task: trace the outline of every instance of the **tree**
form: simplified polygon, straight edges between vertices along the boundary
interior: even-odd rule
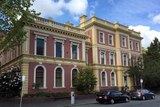
[[[83,68],[85,69],[81,69],[79,75],[78,73],[77,85],[76,83],[77,90],[86,94],[91,93],[92,93],[97,82],[96,79],[95,75],[93,74],[93,70],[90,68]]]
[[[26,37],[25,35],[26,33],[23,28],[25,23],[23,22],[31,22],[33,21],[31,16],[34,15],[39,15],[33,10],[31,10],[29,9],[32,4],[33,1],[34,3],[34,0],[1,0],[0,3],[0,53],[2,50],[4,51],[9,49],[20,45],[24,42]]]
[[[136,59],[132,57],[131,60],[130,66],[128,71],[129,75],[132,79],[133,81],[133,85],[135,88],[140,86],[140,79],[142,78],[143,66],[143,60],[141,56],[140,55],[137,59],[136,61]]]
[[[159,67],[160,63],[160,43],[158,39],[159,38],[155,38],[148,48],[147,52],[143,55],[144,59],[144,67],[143,76],[142,74],[144,81],[145,88],[146,87],[151,89],[160,88],[160,65]]]

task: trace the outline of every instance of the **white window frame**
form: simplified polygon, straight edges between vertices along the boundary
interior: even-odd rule
[[[65,88],[65,84],[64,79],[65,81],[65,77],[64,74],[65,76],[63,67],[59,66],[57,66],[56,68],[55,66],[54,73],[54,88]],[[57,68],[61,68],[62,70],[62,87],[56,87],[56,72]]]
[[[114,45],[114,41],[113,36],[112,34],[108,34],[108,41],[109,45],[113,45],[112,46]],[[110,40],[111,38],[111,42],[110,44]]]
[[[124,36],[122,36],[122,47],[127,47],[127,38]]]
[[[106,51],[104,50],[100,50],[100,64],[102,64],[101,61],[102,60],[101,57],[102,57],[101,52],[104,52],[104,64],[106,64]]]
[[[110,84],[113,88],[114,86],[112,84],[112,75],[111,74],[114,73],[115,86],[117,86],[116,77],[116,72],[112,70],[112,72],[110,73]]]
[[[111,65],[115,65],[115,52],[110,52],[109,55],[109,64]],[[113,64],[111,64],[111,54],[113,54]]]
[[[104,44],[105,43],[104,32],[99,32],[99,43],[103,43]],[[102,36],[102,39],[104,39],[101,41],[101,36]],[[102,34],[102,35],[101,35]]]
[[[56,54],[56,42],[61,42],[62,44],[62,57],[58,57],[59,58],[64,58],[64,40],[59,40],[55,39],[54,44],[54,57],[56,57],[57,59]]]
[[[128,54],[124,53],[122,54],[123,62],[123,66],[129,66],[128,65]],[[126,64],[127,65],[125,65],[124,61],[126,60]],[[126,56],[126,59],[125,58],[124,56]]]
[[[75,59],[73,60],[79,60],[79,44],[77,43],[73,43],[72,41],[71,46],[71,58],[72,60],[73,58],[72,55],[73,57],[72,52],[72,45],[76,45],[77,47],[77,59]]]
[[[74,69],[76,69],[79,74],[79,71],[77,67],[73,67],[71,70],[71,87],[74,88],[72,82],[72,74]]]
[[[133,42],[134,41],[130,40],[130,50],[133,50]]]
[[[107,75],[106,71],[103,70],[102,72],[101,70],[101,87],[104,87],[108,86]],[[103,86],[102,82],[103,82],[102,78],[102,74],[104,71],[105,74],[105,84],[106,82],[105,86]]]
[[[43,65],[37,65],[36,67],[35,65],[34,72],[34,83],[36,83],[36,71],[38,67],[42,67],[44,71],[42,72],[44,72],[43,75],[44,79],[43,77],[43,87],[39,87],[39,89],[46,89],[47,88],[46,85],[46,67]]]
[[[37,38],[44,39],[44,56],[46,56],[46,43],[47,37],[46,37],[35,35],[35,44],[34,51],[34,55],[37,55]]]
[[[136,42],[136,51],[139,51],[139,46],[140,48],[139,43],[139,42]]]

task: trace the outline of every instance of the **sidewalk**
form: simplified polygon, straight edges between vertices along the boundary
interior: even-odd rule
[[[35,101],[29,102],[22,102],[22,107],[68,107],[81,106],[91,104],[96,103],[96,101],[94,97],[92,98],[79,98],[75,99],[75,104],[71,105],[71,100],[70,98],[66,99],[60,99],[52,101],[50,100],[48,101],[44,100],[46,101],[41,101],[37,102],[39,101],[33,102]],[[1,107],[12,107],[10,106],[15,107],[19,107],[19,101],[0,101],[0,103]]]

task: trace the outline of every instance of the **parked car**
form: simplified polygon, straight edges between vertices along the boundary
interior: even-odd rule
[[[150,90],[144,89],[138,89],[130,91],[130,95],[131,99],[139,99],[143,100],[150,99],[155,99],[155,94],[154,93],[149,91]]]
[[[101,104],[105,103],[109,103],[114,104],[116,102],[129,102],[130,98],[129,96],[118,91],[107,91],[109,92],[98,93],[96,96],[96,101],[100,103]]]

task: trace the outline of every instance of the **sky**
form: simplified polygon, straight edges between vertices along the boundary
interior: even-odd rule
[[[62,23],[70,22],[75,25],[75,26],[79,24],[79,17],[83,15],[86,15],[88,19],[93,16],[93,15],[102,19],[104,19],[114,23],[115,22],[119,22],[119,23],[127,26],[131,29],[133,29],[141,33],[141,37],[143,37],[142,44],[143,47],[145,48],[149,47],[151,42],[153,42],[154,38],[156,37],[160,40],[160,0],[35,0],[35,2],[33,2],[33,6],[30,8],[36,10],[36,12],[40,12],[41,14],[40,16],[44,18],[48,18],[50,17],[55,21]]]

